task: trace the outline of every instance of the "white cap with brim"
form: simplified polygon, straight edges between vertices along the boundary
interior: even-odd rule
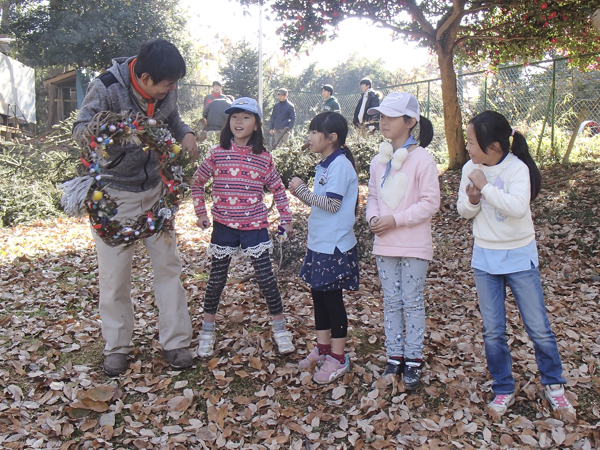
[[[384,98],[380,105],[380,106],[368,109],[367,114],[372,115],[378,113],[384,114],[385,116],[392,117],[408,116],[415,118],[418,122],[420,118],[420,107],[416,98],[409,93],[392,92]]]
[[[256,100],[248,97],[242,97],[237,99],[233,102],[231,106],[224,111],[225,114],[229,114],[235,109],[239,109],[251,112],[258,115],[262,121],[262,113],[261,109]]]

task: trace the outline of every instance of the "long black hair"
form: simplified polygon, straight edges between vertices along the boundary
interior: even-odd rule
[[[474,116],[468,123],[473,125],[478,144],[482,151],[487,154],[489,149],[494,143],[498,143],[504,155],[511,152],[527,165],[530,174],[531,196],[531,201],[535,200],[541,188],[541,174],[529,152],[527,141],[521,133],[513,130],[505,116],[495,111],[484,111]],[[510,145],[510,138],[512,136],[512,145]]]
[[[250,138],[247,144],[252,146],[252,152],[256,154],[260,154],[264,151],[267,151],[265,145],[262,129],[262,122],[259,115],[240,108],[235,108],[230,112],[226,123],[221,131],[220,138],[220,146],[225,149],[231,149],[231,141],[234,137],[233,133],[232,133],[230,124],[232,115],[236,113],[249,113],[254,115],[256,120],[257,128],[250,137]]]
[[[337,133],[337,140],[336,145],[343,149],[345,156],[349,160],[356,171],[356,166],[354,158],[350,150],[346,145],[346,140],[349,128],[347,120],[340,114],[336,112],[328,111],[316,115],[311,121],[309,125],[309,131],[316,131],[322,133],[327,139],[332,133]]]
[[[419,145],[424,148],[428,146],[431,142],[434,134],[433,130],[433,126],[431,122],[426,118],[420,114],[419,121],[410,129],[411,135],[413,130],[419,123],[419,135],[416,139],[419,141]],[[410,123],[412,117],[407,115],[403,116],[406,124]]]

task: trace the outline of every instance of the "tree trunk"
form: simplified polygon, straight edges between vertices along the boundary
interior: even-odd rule
[[[7,37],[8,19],[9,9],[11,2],[7,0],[5,1],[0,1],[0,13],[1,17],[0,22],[0,37]]]
[[[452,50],[448,50],[438,42],[435,47],[441,75],[444,122],[445,133],[448,149],[449,160],[448,165],[449,169],[460,169],[468,159],[468,155],[466,151],[462,125],[462,116],[457,94],[457,79],[453,64],[453,54]]]

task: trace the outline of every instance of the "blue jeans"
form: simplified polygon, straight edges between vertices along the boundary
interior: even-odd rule
[[[378,270],[384,295],[384,327],[386,338],[385,344],[387,357],[402,356],[411,359],[422,359],[423,343],[425,328],[424,284],[428,266],[428,261],[416,258],[400,257],[376,256]]]
[[[475,277],[479,306],[483,321],[483,334],[488,370],[493,378],[492,389],[495,394],[510,394],[515,392],[515,381],[512,374],[512,360],[506,337],[506,311],[505,307],[506,285],[510,287],[517,304],[527,332],[534,346],[536,361],[541,374],[541,385],[558,384],[567,384],[562,375],[562,366],[555,337],[551,329],[546,313],[540,276],[538,268],[502,275],[494,275],[474,268]]]

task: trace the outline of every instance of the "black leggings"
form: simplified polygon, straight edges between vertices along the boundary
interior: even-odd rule
[[[269,311],[272,316],[283,314],[283,307],[280,292],[275,278],[273,273],[268,249],[257,258],[251,257],[252,262],[258,284],[266,300]],[[228,269],[232,258],[228,256],[219,259],[213,256],[211,263],[211,271],[205,294],[204,305],[204,312],[210,314],[216,314],[218,307],[221,295],[227,280]]]
[[[331,338],[343,338],[347,337],[348,322],[345,307],[343,301],[342,290],[323,291],[311,289],[314,305],[314,313],[316,330],[331,330]]]

